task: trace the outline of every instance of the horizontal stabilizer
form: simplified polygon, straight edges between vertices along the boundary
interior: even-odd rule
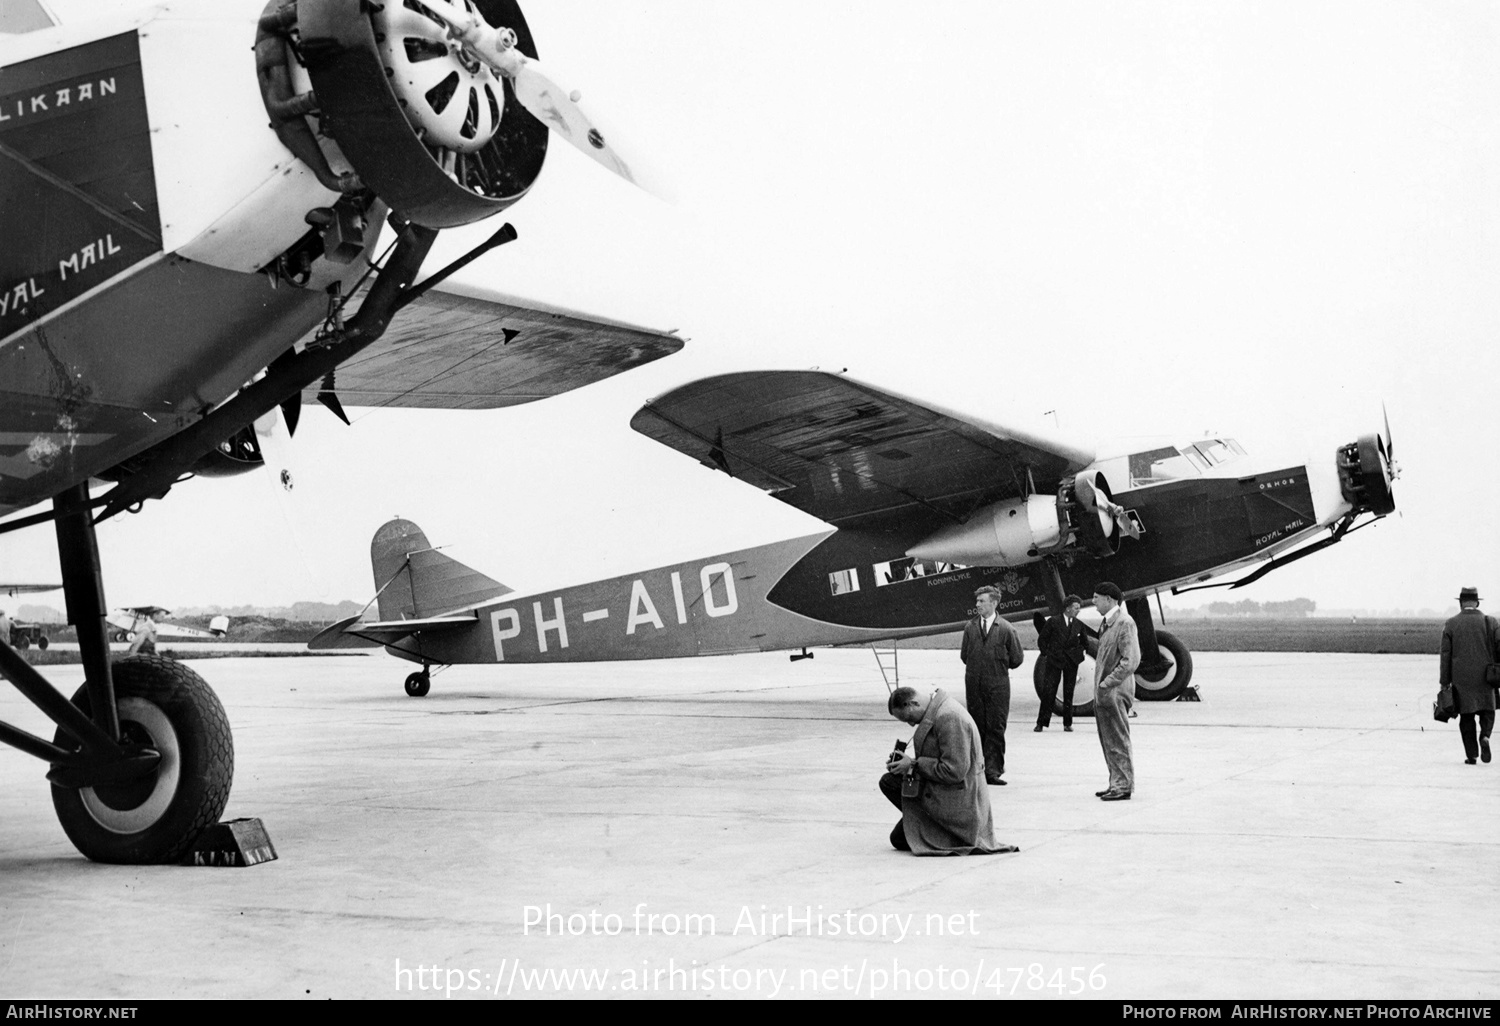
[[[392,645],[414,634],[428,632],[452,630],[477,624],[477,616],[466,615],[390,621],[360,622],[357,615],[340,621],[323,630],[308,643],[308,649],[316,651],[371,648]]]

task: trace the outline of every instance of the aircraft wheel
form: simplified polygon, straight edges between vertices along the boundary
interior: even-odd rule
[[[429,693],[431,684],[429,672],[424,671],[411,673],[405,680],[405,693],[410,697],[417,698],[425,696]]]
[[[217,822],[227,803],[233,776],[233,742],[227,716],[216,694],[194,671],[170,659],[139,655],[114,663],[113,674],[122,733],[125,740],[149,744],[161,752],[162,760],[153,774],[124,784],[77,789],[52,785],[53,804],[65,833],[83,855],[97,862],[128,864],[175,863],[207,827]],[[73,697],[73,703],[87,712],[91,706],[86,684]],[[77,742],[59,728],[54,739],[59,746],[74,748]]]
[[[1136,672],[1136,698],[1143,701],[1168,701],[1177,698],[1190,683],[1193,671],[1193,663],[1189,650],[1176,636],[1159,628],[1156,632],[1157,643],[1167,664],[1164,668],[1157,668],[1150,674]]]
[[[37,643],[40,650],[46,650],[49,646],[49,639],[44,635],[39,638]]]
[[[1094,713],[1094,704],[1092,696],[1092,660],[1085,656],[1085,662],[1079,666],[1078,681],[1074,693],[1073,717],[1092,717]],[[1033,672],[1033,684],[1039,700],[1043,693],[1043,681],[1044,657],[1039,656],[1035,662]],[[1054,716],[1061,717],[1065,711],[1059,684],[1059,694],[1055,696],[1053,706]],[[1090,697],[1080,702],[1079,697],[1086,694]]]

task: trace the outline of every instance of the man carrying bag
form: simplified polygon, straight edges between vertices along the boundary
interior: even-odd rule
[[[1474,765],[1479,760],[1489,764],[1492,757],[1490,741],[1495,719],[1496,695],[1491,678],[1496,672],[1489,668],[1496,662],[1496,647],[1500,624],[1479,610],[1479,596],[1476,588],[1464,587],[1459,594],[1460,613],[1445,622],[1440,649],[1440,694],[1434,709],[1435,717],[1446,720],[1442,709],[1445,690],[1451,693],[1451,704],[1458,717],[1466,764]]]

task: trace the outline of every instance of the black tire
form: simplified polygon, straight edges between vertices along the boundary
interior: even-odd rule
[[[1033,668],[1033,685],[1039,700],[1043,693],[1043,673],[1045,656],[1038,655]],[[1091,696],[1086,702],[1074,702],[1072,718],[1089,717],[1094,716],[1094,703]],[[1054,697],[1053,710],[1055,716],[1062,716],[1065,712],[1062,698],[1060,694]],[[1086,658],[1085,663],[1079,667],[1082,680],[1084,667],[1091,666],[1091,660]],[[1075,689],[1076,696],[1079,689]],[[1091,675],[1088,680],[1092,680]]]
[[[1174,635],[1159,628],[1156,632],[1157,643],[1168,662],[1168,667],[1149,676],[1137,670],[1135,693],[1136,698],[1142,701],[1168,701],[1176,699],[1186,688],[1192,679],[1193,665],[1191,654],[1185,645]]]
[[[40,650],[46,650],[49,646],[49,640],[47,636],[44,635],[39,638],[37,643]]]
[[[431,685],[430,676],[426,671],[410,673],[405,682],[405,690],[408,697],[418,698],[426,696],[429,692]]]
[[[205,829],[217,822],[227,803],[233,778],[233,742],[227,716],[215,693],[193,670],[168,658],[138,655],[113,664],[113,675],[122,733],[126,740],[150,744],[162,753],[162,762],[151,775],[127,784],[78,789],[52,785],[53,803],[63,830],[82,854],[97,862],[124,864],[175,864]],[[86,684],[73,697],[74,704],[87,712],[90,706]],[[76,749],[77,742],[59,728],[54,739],[59,746]]]
[[[29,648],[31,643],[30,636],[23,634],[15,639],[14,646],[17,650],[25,650]]]

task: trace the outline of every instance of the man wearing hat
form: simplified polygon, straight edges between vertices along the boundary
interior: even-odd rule
[[[1109,786],[1095,795],[1105,801],[1130,800],[1134,787],[1133,762],[1128,718],[1134,696],[1135,672],[1140,662],[1140,649],[1136,624],[1123,607],[1123,591],[1112,582],[1101,582],[1095,586],[1094,605],[1103,615],[1095,664],[1095,722],[1109,773]]]
[[[1459,596],[1460,612],[1445,623],[1440,648],[1440,687],[1452,684],[1466,764],[1475,765],[1476,757],[1488,764],[1491,760],[1490,739],[1494,725],[1496,705],[1495,693],[1486,679],[1486,667],[1496,660],[1497,637],[1500,633],[1500,626],[1495,619],[1480,612],[1478,590],[1473,587],[1463,587]],[[1475,720],[1477,714],[1479,727],[1477,739]]]

